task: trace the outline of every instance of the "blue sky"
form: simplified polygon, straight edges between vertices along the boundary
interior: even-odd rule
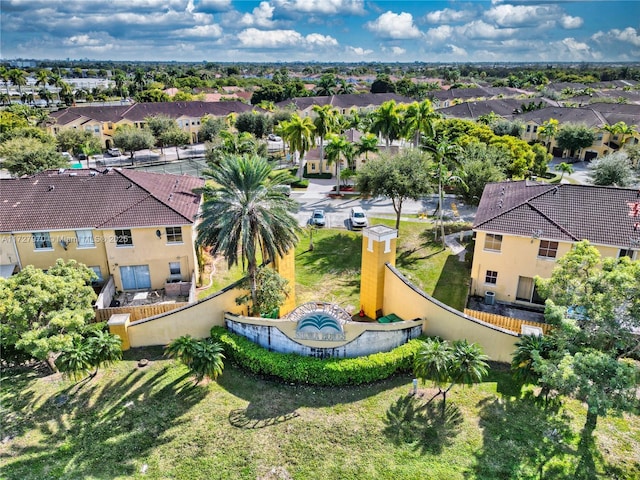
[[[572,0],[552,2],[533,0],[417,1],[308,0],[237,1],[231,0],[0,0],[1,39],[0,50],[3,59],[20,58],[187,61],[242,61],[285,62],[296,61],[467,62],[640,61],[640,0],[598,1]]]

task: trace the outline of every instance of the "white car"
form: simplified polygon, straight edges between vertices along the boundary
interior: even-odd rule
[[[274,134],[269,134],[267,138],[270,141],[279,142],[283,139],[279,136]]]
[[[361,207],[352,207],[350,211],[350,223],[352,228],[363,228],[368,226],[368,221],[365,213]]]
[[[107,151],[108,154],[113,157],[117,157],[121,156],[121,152],[120,152],[119,148],[109,148]]]

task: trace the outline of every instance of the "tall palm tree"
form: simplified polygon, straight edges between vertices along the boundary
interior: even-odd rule
[[[343,154],[348,163],[350,158],[352,158],[355,152],[354,146],[344,137],[334,134],[329,134],[328,138],[329,142],[327,146],[327,159],[329,164],[336,163],[336,193],[340,194],[340,174],[342,161],[341,156]]]
[[[561,162],[555,166],[555,170],[561,172],[561,176],[560,181],[561,183],[565,174],[571,175],[574,171],[573,167],[569,163],[565,162]]]
[[[305,165],[304,160],[304,154],[310,150],[315,144],[315,127],[311,119],[308,117],[301,118],[298,114],[294,114],[289,121],[282,122],[282,127],[281,132],[283,137],[288,143],[291,151],[297,151],[300,155],[298,175],[302,179]]]
[[[49,70],[43,69],[42,69],[37,72],[35,85],[38,86],[42,85],[43,87],[47,85],[48,84],[49,74]]]
[[[285,171],[271,176],[272,170],[265,158],[248,156],[229,156],[222,160],[218,167],[204,173],[214,181],[201,190],[206,199],[199,217],[201,221],[198,227],[197,241],[199,245],[212,247],[212,254],[222,254],[230,266],[237,265],[240,259],[249,276],[252,303],[256,306],[256,278],[258,267],[258,254],[264,260],[268,259],[275,260],[276,255],[283,255],[297,244],[298,239],[297,234],[302,230],[292,213],[297,211],[298,205],[296,201],[287,197],[280,186],[289,183],[291,179]]]
[[[394,100],[385,102],[372,112],[372,123],[369,130],[373,133],[382,135],[385,139],[387,149],[388,149],[392,141],[398,139],[401,133],[401,110]]]
[[[414,147],[418,147],[420,142],[421,134],[433,139],[435,133],[434,122],[439,116],[434,110],[430,101],[426,99],[419,103],[415,102],[411,104],[405,109],[402,121],[404,133],[407,139],[413,138]]]
[[[330,105],[319,106],[321,105],[315,105],[311,108],[316,115],[313,121],[315,129],[316,135],[320,137],[320,159],[324,159],[324,140],[326,135],[337,131],[338,123],[338,112]]]
[[[368,153],[378,152],[378,137],[372,133],[368,133],[362,136],[356,144],[356,153],[359,155],[365,154],[365,161],[368,161]]]
[[[48,84],[51,86],[58,88],[58,101],[61,102],[61,99],[60,90],[64,82],[62,78],[58,73],[53,73],[53,72],[49,75]]]
[[[10,100],[9,82],[10,82],[9,70],[5,67],[4,66],[0,66],[0,79],[4,82],[6,90],[6,93]]]
[[[21,88],[27,84],[26,76],[26,72],[22,70],[18,69],[11,69],[8,73],[9,79],[13,85],[18,87],[20,97],[22,97],[22,90]]]
[[[548,152],[549,152],[551,141],[557,134],[559,129],[559,122],[555,119],[551,118],[545,122],[539,127],[538,132],[538,136],[545,139],[545,146]]]
[[[443,186],[450,170],[454,170],[458,163],[457,159],[461,152],[460,146],[449,141],[446,137],[442,137],[437,142],[433,141],[427,148],[435,157],[437,168],[436,172],[438,184],[438,209],[440,229],[440,234],[443,248],[446,248],[444,230],[443,208],[444,194]]]

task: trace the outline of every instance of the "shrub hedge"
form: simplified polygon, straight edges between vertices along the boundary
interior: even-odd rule
[[[274,377],[286,382],[327,386],[343,386],[364,384],[384,379],[395,373],[412,371],[414,358],[421,345],[421,339],[413,339],[389,352],[379,353],[357,358],[339,358],[322,359],[268,351],[244,337],[228,332],[224,327],[212,327],[210,336],[224,346],[225,356],[241,367],[256,374]]]

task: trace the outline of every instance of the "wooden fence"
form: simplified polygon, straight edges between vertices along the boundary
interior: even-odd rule
[[[467,309],[463,309],[465,314],[480,320],[517,333],[520,334],[522,330],[522,325],[527,325],[536,327],[541,329],[545,335],[549,333],[553,327],[551,325],[537,322],[518,319],[485,312]]]
[[[116,314],[129,313],[131,322],[157,315],[188,305],[188,302],[177,302],[173,303],[167,303],[150,305],[138,306],[112,307],[96,310],[96,322],[104,322],[108,321],[112,314]]]

